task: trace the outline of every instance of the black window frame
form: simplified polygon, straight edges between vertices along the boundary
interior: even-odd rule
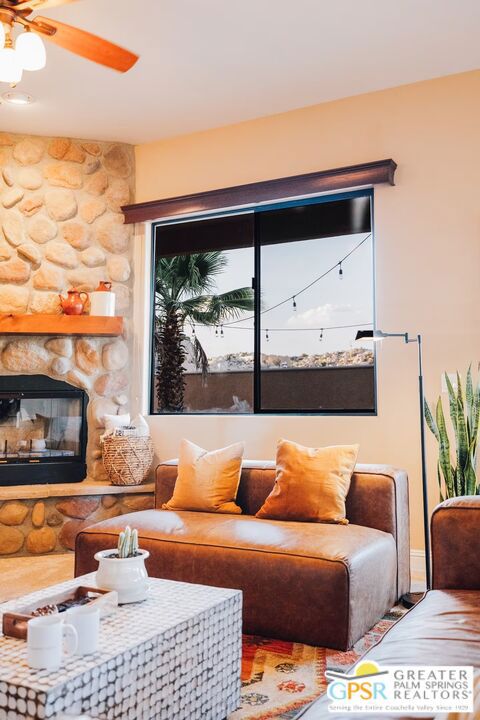
[[[260,321],[261,311],[260,305],[261,289],[261,243],[256,230],[259,214],[263,212],[362,197],[368,197],[370,201],[370,229],[372,253],[372,306],[373,310],[372,329],[376,329],[376,296],[374,206],[374,188],[367,188],[359,190],[331,193],[298,199],[272,202],[258,205],[206,212],[195,215],[180,215],[151,223],[151,247],[150,334],[149,413],[154,416],[233,416],[317,416],[378,416],[377,361],[375,342],[373,346],[373,409],[296,410],[286,409],[262,409],[261,404],[261,338],[262,326]],[[157,228],[162,226],[229,215],[235,215],[252,212],[254,216],[254,230],[253,247],[254,255],[252,285],[255,294],[254,327],[253,411],[248,413],[210,412],[156,412],[154,408],[155,366],[155,349],[153,340],[155,331],[155,279],[156,233]]]

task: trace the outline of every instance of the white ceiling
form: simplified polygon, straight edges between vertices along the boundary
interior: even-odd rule
[[[0,129],[48,135],[62,135],[140,143],[240,121],[352,95],[478,68],[480,64],[480,2],[476,0],[82,0],[41,13],[97,33],[142,55],[132,71],[122,76],[49,44],[46,70],[25,74],[19,89],[31,93],[37,101],[29,107],[0,106]]]

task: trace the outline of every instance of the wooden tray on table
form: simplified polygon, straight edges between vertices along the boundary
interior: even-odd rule
[[[64,612],[69,608],[89,604],[98,604],[103,617],[109,614],[118,606],[118,594],[114,591],[81,585],[68,591],[50,596],[43,599],[41,606],[34,602],[24,606],[20,604],[15,611],[5,612],[2,617],[2,631],[5,636],[26,640],[27,636],[27,625],[29,620],[38,616]],[[56,606],[49,611],[49,606]]]

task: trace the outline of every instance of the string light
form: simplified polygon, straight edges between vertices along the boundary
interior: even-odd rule
[[[340,280],[343,280],[343,262],[348,258],[371,237],[370,233],[338,262],[303,288],[297,291],[295,295],[290,296],[271,307],[261,311],[260,316],[281,306],[287,302],[292,301],[293,311],[297,311],[297,306],[296,297],[306,291],[338,267],[338,275]],[[270,328],[265,330],[265,340],[269,342],[271,332],[312,332],[310,331],[319,332],[319,341],[323,341],[325,330],[335,330],[373,326],[373,322],[368,323],[356,323],[352,325],[347,325],[333,326],[326,328]],[[253,331],[255,327],[235,326],[239,323],[254,319],[254,315],[224,324],[215,325],[215,336],[224,338],[224,329]],[[192,335],[195,336],[195,325],[205,327],[202,323],[192,324]]]
[[[320,333],[319,339],[323,340],[325,332],[331,330],[349,329],[353,328],[368,327],[372,326],[374,322],[368,322],[366,323],[359,323],[344,325],[324,327],[323,328],[319,327],[271,328],[265,330],[266,333],[279,332],[315,332]],[[254,326],[243,327],[231,327],[225,324],[225,330],[250,331],[254,330]],[[208,327],[197,322],[196,327]],[[218,328],[216,325],[216,335],[218,335]],[[192,328],[192,334],[195,334],[193,330]]]
[[[336,269],[339,267],[339,277],[342,278],[343,274],[342,264],[371,237],[371,232],[365,237],[340,260],[319,276],[314,279],[307,285],[299,290],[293,295],[264,310],[259,314],[263,315],[283,305],[288,302],[293,301],[294,310],[296,306],[296,297],[305,292]],[[245,322],[254,318],[254,314],[245,318],[238,319],[225,324],[225,327],[230,327],[239,323]]]

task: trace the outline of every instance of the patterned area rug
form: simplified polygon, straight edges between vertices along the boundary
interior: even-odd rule
[[[292,720],[302,706],[312,701],[326,690],[326,681],[324,674],[326,669],[346,670],[351,666],[407,611],[402,607],[396,606],[362,638],[354,646],[350,651],[344,652],[296,643],[245,635],[243,639],[242,684],[242,703],[240,709],[229,716],[229,720],[268,720],[275,718],[282,720]]]

